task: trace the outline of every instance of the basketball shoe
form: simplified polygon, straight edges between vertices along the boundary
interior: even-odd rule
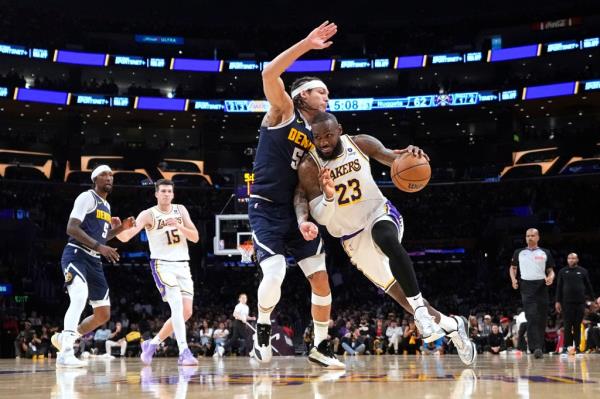
[[[476,346],[469,338],[467,330],[467,320],[461,316],[453,316],[457,323],[457,330],[448,333],[447,335],[451,340],[456,348],[460,359],[466,365],[471,365],[475,361],[477,354]]]
[[[197,366],[198,362],[189,349],[190,348],[186,348],[179,356],[178,361],[178,365],[181,366]]]
[[[56,366],[62,368],[78,368],[87,366],[87,362],[77,359],[74,354],[74,350],[68,350],[62,351],[57,354]]]
[[[141,346],[142,352],[140,356],[141,359],[144,364],[149,365],[152,363],[152,360],[158,346],[159,345],[152,344],[151,340],[147,340],[143,342],[142,342]]]
[[[414,313],[414,320],[417,327],[422,336],[424,342],[427,343],[433,342],[446,335],[442,328],[435,322],[433,316],[430,315],[427,308],[424,306],[419,306]]]
[[[253,350],[255,357],[258,361],[262,363],[269,363],[272,357],[271,334],[271,324],[262,324],[258,323],[257,325],[256,332],[253,336],[254,343]]]
[[[330,369],[345,369],[345,364],[339,361],[333,353],[330,344],[329,340],[324,340],[316,347],[313,346],[310,351],[308,356],[308,360],[325,368]]]

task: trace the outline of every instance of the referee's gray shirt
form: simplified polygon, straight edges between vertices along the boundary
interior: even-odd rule
[[[517,249],[513,255],[511,264],[519,269],[521,280],[541,280],[546,278],[546,269],[555,267],[554,259],[548,250],[538,247],[532,249],[525,247],[526,248]]]

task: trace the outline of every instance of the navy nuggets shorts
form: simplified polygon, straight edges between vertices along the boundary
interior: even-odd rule
[[[259,263],[265,259],[278,254],[294,257],[297,262],[323,252],[323,243],[320,235],[312,241],[306,241],[300,232],[294,210],[292,205],[283,205],[256,198],[249,199],[248,211],[249,219],[253,234],[254,247]]]
[[[110,306],[109,293],[109,289],[102,267],[101,259],[89,254],[83,249],[70,245],[66,245],[62,255],[61,266],[65,279],[65,285],[68,286],[76,276],[79,276],[88,287],[88,297],[91,307]]]

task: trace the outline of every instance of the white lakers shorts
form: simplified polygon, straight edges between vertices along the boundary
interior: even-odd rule
[[[396,224],[398,228],[398,238],[401,243],[404,230],[403,217],[398,214],[389,213],[380,216],[374,219],[360,232],[347,238],[342,238],[342,244],[352,263],[371,281],[386,292],[392,286],[395,281],[389,263],[389,259],[381,250],[374,241],[371,232],[373,225],[377,222],[383,220],[388,220]]]
[[[177,262],[154,259],[150,261],[150,265],[153,278],[158,289],[161,294],[163,301],[166,301],[166,287],[178,287],[184,297],[193,297],[194,293],[194,287],[189,266],[189,262],[185,261],[181,261]]]

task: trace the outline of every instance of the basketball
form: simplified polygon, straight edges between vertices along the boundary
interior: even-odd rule
[[[428,161],[423,157],[419,158],[414,156],[410,153],[405,153],[395,159],[391,167],[391,177],[395,186],[402,191],[413,193],[419,191],[425,187],[431,178],[431,168]]]

